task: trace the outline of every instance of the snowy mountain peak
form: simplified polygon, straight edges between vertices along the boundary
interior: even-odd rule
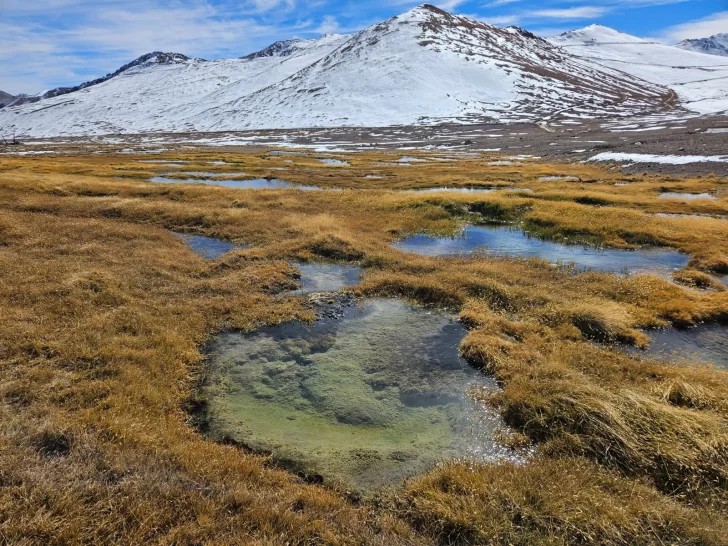
[[[419,5],[404,13],[393,18],[403,21],[416,20],[433,16],[448,17],[452,17],[452,15],[445,11],[431,4],[424,3],[424,4]]]
[[[609,43],[614,44],[625,43],[646,43],[646,40],[630,35],[602,25],[593,24],[583,28],[566,32],[554,37],[550,39],[551,42],[559,44],[586,44],[597,43],[602,44]]]
[[[182,54],[176,53],[168,53],[157,51],[146,54],[140,57],[123,67],[117,72],[121,72],[133,67],[142,65],[165,64],[176,64],[185,63],[191,60],[190,58]]]
[[[705,38],[684,40],[677,44],[677,47],[686,50],[721,56],[728,56],[728,33],[721,33]]]
[[[344,35],[334,34],[326,34],[316,39],[294,39],[278,41],[263,49],[240,58],[244,60],[252,60],[270,57],[288,57],[294,54],[319,47],[325,47],[330,44],[337,44],[348,37]]]
[[[45,92],[38,97],[37,100],[50,98],[75,92],[93,86],[103,83],[133,68],[144,67],[167,64],[181,64],[191,61],[190,57],[177,53],[166,53],[157,51],[146,54],[123,66],[114,72],[100,78],[82,83],[82,84],[72,87],[60,87]],[[27,102],[33,102],[32,100]]]
[[[247,60],[269,57],[283,57],[289,55],[298,49],[298,44],[302,44],[303,40],[296,39],[279,41],[278,41],[263,49],[240,58]]]
[[[284,128],[436,124],[440,123],[513,122],[633,116],[663,112],[675,107],[673,96],[666,88],[574,55],[518,27],[500,28],[425,4],[398,16],[371,26],[351,36],[325,36],[315,40],[290,40],[276,43],[245,58],[206,62],[195,61],[180,55],[155,52],[142,57],[106,77],[73,89],[83,91],[64,98],[48,98],[48,106],[40,108],[29,104],[2,109],[0,124],[23,136],[76,135],[162,131],[218,131]]]
[[[0,108],[4,108],[3,107],[8,105],[14,101],[16,97],[0,90]]]

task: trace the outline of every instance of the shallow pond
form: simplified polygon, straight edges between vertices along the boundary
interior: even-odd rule
[[[511,256],[523,258],[539,258],[554,263],[572,263],[581,269],[589,269],[608,272],[651,272],[667,275],[672,271],[683,267],[688,263],[688,257],[676,251],[656,248],[650,248],[635,250],[605,249],[581,245],[571,245],[544,240],[524,234],[523,230],[500,226],[468,226],[460,237],[432,237],[424,235],[418,235],[406,238],[392,245],[397,249],[428,256],[453,256],[463,254],[479,253],[488,255]]]
[[[518,192],[530,192],[534,191],[528,188],[506,187],[492,187],[488,188],[482,187],[434,187],[432,188],[421,188],[409,190],[407,191],[422,193],[445,192],[476,193],[489,193],[497,191]]]
[[[184,240],[191,248],[195,252],[204,258],[209,259],[216,259],[226,253],[235,250],[243,250],[251,247],[245,245],[237,244],[213,238],[203,236],[178,233],[173,234]]]
[[[716,198],[714,195],[707,193],[692,194],[692,193],[665,192],[664,192],[659,195],[658,198],[663,199],[676,199],[691,200],[702,199],[715,200]]]
[[[175,162],[160,160],[139,160],[138,163],[155,164],[162,166],[169,167],[181,167],[183,166],[188,162],[184,161],[179,161]]]
[[[359,276],[362,270],[356,266],[333,264],[305,263],[294,263],[293,265],[298,268],[301,274],[300,282],[302,287],[291,294],[298,295],[323,292],[335,292],[347,287],[359,284]]]
[[[188,176],[201,176],[210,179],[221,177],[230,177],[243,176],[246,174],[243,172],[213,172],[191,171],[180,171],[182,172],[170,173],[172,174]]]
[[[321,158],[316,160],[326,165],[333,166],[348,166],[351,164],[347,162],[342,160],[327,158]]]
[[[270,452],[278,463],[328,483],[340,483],[366,493],[399,483],[407,477],[427,471],[439,461],[466,457],[484,461],[505,458],[509,453],[493,441],[493,433],[501,424],[501,419],[471,398],[472,390],[495,390],[495,384],[460,358],[458,348],[466,329],[449,316],[417,308],[397,300],[369,300],[357,307],[347,307],[341,319],[323,319],[312,324],[290,323],[249,333],[222,333],[210,346],[211,375],[203,393],[209,402],[208,430],[213,439],[230,438],[257,451]]]
[[[420,193],[450,192],[471,193],[490,193],[496,191],[496,188],[460,187],[434,187],[432,188],[421,188],[409,190],[410,191]]]
[[[549,176],[542,176],[537,179],[540,181],[580,181],[580,177],[565,175],[551,175]]]
[[[161,177],[155,177],[150,180],[155,183],[176,184],[197,184],[218,186],[237,189],[292,189],[312,191],[322,190],[322,188],[314,186],[300,185],[291,183],[277,179],[226,180],[211,180],[189,179],[176,179]]]
[[[712,364],[717,367],[728,369],[728,328],[721,326],[710,325],[692,328],[687,330],[668,329],[646,332],[653,341],[646,350],[631,348],[629,352],[678,364]]]

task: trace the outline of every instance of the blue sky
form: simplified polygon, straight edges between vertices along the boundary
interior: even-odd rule
[[[12,93],[33,93],[61,85],[73,85],[105,74],[147,52],[157,50],[180,52],[194,57],[213,58],[238,57],[266,46],[274,41],[294,37],[307,38],[326,33],[350,33],[408,10],[422,2],[403,0],[369,2],[322,0],[0,0],[0,90]],[[671,43],[686,38],[702,37],[728,31],[728,0],[481,0],[469,1],[445,0],[434,4],[444,9],[502,26],[517,24],[545,37],[596,22],[637,36],[652,37]]]

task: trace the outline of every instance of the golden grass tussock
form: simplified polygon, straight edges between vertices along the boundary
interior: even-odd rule
[[[700,515],[658,494],[647,484],[624,479],[581,458],[571,458],[560,460],[542,460],[524,467],[509,465],[470,468],[463,464],[448,465],[410,484],[398,505],[400,512],[411,519],[419,529],[436,535],[441,544],[510,544],[533,545],[593,544],[614,545],[637,544],[653,545],[691,543],[709,545],[725,544],[726,523],[707,514]]]
[[[345,156],[351,167],[325,167],[308,155],[284,158],[259,151],[224,154],[224,159],[252,176],[275,175],[314,185],[358,188],[339,192],[247,191],[197,185],[163,185],[144,182],[157,169],[138,157],[107,154],[0,160],[0,538],[9,544],[431,544],[725,544],[728,507],[728,373],[703,367],[670,365],[625,354],[618,343],[646,344],[643,328],[725,321],[728,316],[728,295],[708,275],[728,253],[728,230],[723,219],[655,217],[676,211],[675,203],[656,197],[665,188],[694,192],[721,189],[724,180],[630,177],[630,186],[613,186],[620,176],[595,166],[538,164],[494,168],[487,157],[448,163],[418,163],[406,168],[388,165],[396,155],[379,152]],[[201,348],[219,329],[250,329],[313,316],[303,300],[277,295],[296,286],[289,259],[357,262],[365,268],[359,295],[398,297],[456,311],[470,331],[460,347],[464,358],[493,375],[503,389],[488,399],[510,425],[513,448],[529,443],[535,454],[526,464],[448,464],[372,502],[352,503],[343,492],[311,484],[274,466],[269,458],[206,440],[194,424],[200,401],[196,387],[206,371]],[[412,232],[451,234],[468,221],[517,220],[540,235],[621,246],[659,242],[689,253],[694,263],[673,276],[687,287],[648,274],[628,277],[553,267],[544,261],[485,256],[432,258],[397,251],[389,243]],[[209,262],[196,255],[169,230],[219,237],[252,246]],[[436,194],[389,191],[434,184],[528,186],[534,193]],[[188,161],[181,170],[210,170],[221,152],[188,149],[159,157]],[[684,213],[728,214],[725,198],[686,204]],[[559,173],[580,177],[580,182],[538,180]],[[386,178],[365,179],[374,170]]]

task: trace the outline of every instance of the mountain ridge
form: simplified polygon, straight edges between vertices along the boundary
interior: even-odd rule
[[[699,114],[711,115],[728,112],[728,87],[724,83],[728,77],[728,63],[721,57],[693,51],[635,37],[598,25],[591,25],[586,27],[558,35],[549,39],[550,42],[590,61],[622,71],[651,82],[667,86],[674,91],[684,107]]]
[[[0,108],[2,108],[10,104],[16,100],[16,97],[8,93],[4,92],[0,90]]]
[[[719,33],[706,38],[692,39],[683,40],[676,45],[676,47],[687,50],[720,56],[728,56],[728,33]]]
[[[541,121],[568,118],[608,118],[667,112],[674,107],[669,89],[602,61],[574,54],[570,43],[553,43],[518,27],[499,27],[450,13],[430,5],[423,5],[350,35],[328,35],[312,40],[283,40],[238,59],[203,61],[180,55],[170,62],[134,61],[112,74],[44,99],[44,107],[23,106],[6,108],[0,114],[0,124],[24,136],[82,135],[120,133],[214,131],[314,127],[407,125],[450,123]],[[644,40],[632,37],[625,41],[642,46]]]

